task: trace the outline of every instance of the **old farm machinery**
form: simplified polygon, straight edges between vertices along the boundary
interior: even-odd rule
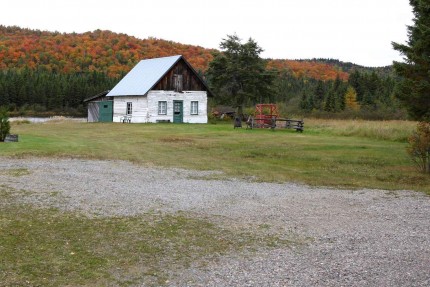
[[[276,127],[281,128],[295,129],[298,132],[303,132],[304,128],[304,120],[296,120],[279,117],[278,109],[276,104],[257,104],[255,111],[254,116],[249,116],[246,122],[247,125],[247,129],[260,128],[268,128],[275,129]]]

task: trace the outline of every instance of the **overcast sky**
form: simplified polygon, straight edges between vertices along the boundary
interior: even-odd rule
[[[245,41],[251,36],[265,50],[261,57],[290,59],[331,58],[367,66],[383,66],[392,64],[392,60],[402,60],[401,55],[392,49],[391,42],[405,42],[407,38],[406,26],[412,24],[413,13],[408,0],[236,0],[149,0],[105,0],[101,1],[91,0],[8,0],[2,2],[0,13],[0,25],[15,25],[26,28],[64,32],[75,32],[79,33],[99,29],[124,33],[143,39],[150,36],[187,44],[199,45],[208,48],[219,48],[219,44],[226,35],[235,33]]]

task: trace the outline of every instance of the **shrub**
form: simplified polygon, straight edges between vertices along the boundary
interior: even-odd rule
[[[409,138],[409,145],[407,149],[408,154],[410,155],[412,159],[419,169],[421,171],[425,173],[430,173],[430,122],[421,122],[417,124],[417,129]]]
[[[10,125],[7,110],[6,108],[0,108],[0,140],[2,143],[5,139],[6,135],[8,135],[10,131]]]

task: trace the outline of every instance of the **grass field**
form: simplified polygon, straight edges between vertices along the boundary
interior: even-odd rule
[[[203,125],[84,123],[62,121],[39,124],[12,125],[12,132],[20,135],[20,143],[0,144],[0,156],[23,157],[28,156],[51,157],[76,157],[100,159],[115,159],[126,160],[145,165],[205,170],[222,170],[227,177],[235,177],[261,181],[281,182],[290,181],[312,185],[351,188],[409,189],[430,193],[430,177],[417,172],[405,151],[407,137],[415,127],[415,122],[389,121],[381,122],[359,121],[322,120],[311,119],[305,121],[305,133],[299,133],[289,130],[233,129],[231,123],[223,123]]]

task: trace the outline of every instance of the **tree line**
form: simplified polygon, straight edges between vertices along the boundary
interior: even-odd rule
[[[289,70],[266,69],[266,60],[259,60],[253,64],[250,56],[240,56],[235,60],[229,59],[230,66],[226,70],[227,59],[218,60],[227,55],[219,53],[215,56],[211,69],[201,75],[207,78],[216,95],[213,104],[228,105],[245,108],[253,106],[258,103],[278,103],[285,113],[304,116],[347,117],[378,119],[395,119],[407,117],[405,112],[394,94],[395,78],[388,76],[381,76],[374,72],[361,72],[357,70],[351,73],[346,81],[338,77],[333,80],[326,81],[303,77],[297,77]],[[83,100],[106,90],[112,89],[122,76],[116,77],[109,77],[106,73],[96,71],[64,74],[57,72],[25,68],[4,70],[0,72],[0,106],[6,106],[12,115],[36,114],[40,115],[49,114],[63,114],[79,116],[86,116],[86,110]],[[246,61],[247,69],[243,70],[238,66],[232,76],[225,71],[233,71],[236,64]],[[257,44],[253,41],[246,49],[255,49]],[[218,68],[218,77],[213,75]],[[255,79],[252,75],[259,75]]]
[[[82,116],[86,115],[86,109],[83,102],[85,98],[93,96],[103,91],[112,89],[121,77],[109,77],[104,73],[99,72],[73,73],[67,74],[44,71],[38,71],[25,68],[20,70],[13,69],[0,71],[0,106],[5,106],[11,115],[49,115],[60,114],[74,116]]]
[[[274,102],[284,104],[288,112],[298,115],[309,116],[349,118],[382,119],[403,119],[407,117],[406,111],[395,96],[395,92],[396,78],[391,76],[379,76],[375,71],[371,72],[361,72],[356,70],[349,75],[348,80],[344,81],[338,77],[334,80],[325,81],[312,79],[295,78],[287,73],[284,73],[274,80],[277,91]]]
[[[307,77],[303,74],[298,76],[294,70],[286,69],[281,66],[277,69],[272,65],[267,65],[268,61],[259,57],[262,49],[252,38],[243,43],[237,35],[229,35],[221,42],[220,47],[223,52],[215,55],[206,74],[210,85],[216,95],[215,103],[236,106],[240,115],[243,107],[250,107],[258,103],[278,103],[282,111],[289,114],[283,116],[305,116],[380,119],[397,119],[406,118],[406,111],[395,96],[395,90],[396,78],[390,75],[386,68],[382,69],[354,69],[349,75],[339,72],[335,78],[326,80]]]

